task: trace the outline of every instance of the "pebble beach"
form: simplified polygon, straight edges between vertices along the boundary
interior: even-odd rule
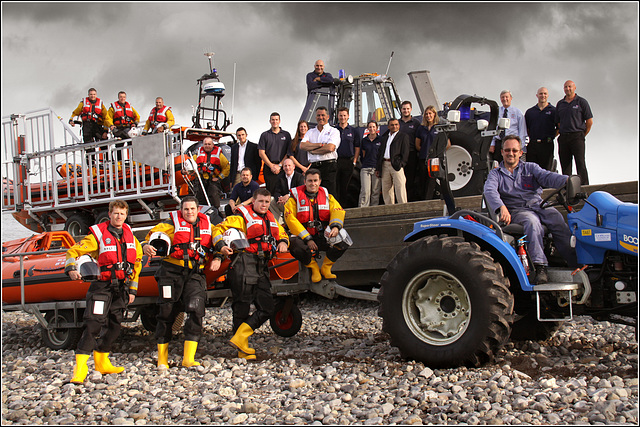
[[[310,425],[463,424],[471,425],[638,424],[638,348],[634,327],[594,321],[587,317],[577,317],[544,341],[517,341],[508,343],[492,364],[476,368],[432,369],[419,362],[403,360],[381,330],[382,319],[377,316],[378,303],[345,299],[328,300],[307,293],[298,303],[304,317],[301,331],[291,339],[275,336],[267,322],[249,340],[258,353],[256,362],[237,358],[237,352],[229,344],[231,307],[207,308],[204,333],[195,356],[202,366],[181,368],[183,336],[180,332],[169,346],[170,369],[157,370],[154,336],[138,322],[126,323],[110,357],[114,364],[126,367],[121,374],[103,375],[95,371],[92,357],[89,361],[89,375],[82,386],[69,383],[75,362],[74,350],[51,350],[43,345],[35,316],[21,312],[2,312],[2,424],[147,425],[185,424],[268,425]]]

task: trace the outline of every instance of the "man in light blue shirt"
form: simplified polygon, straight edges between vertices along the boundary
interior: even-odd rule
[[[491,144],[489,151],[492,155],[493,160],[500,161],[502,160],[501,149],[502,142],[507,135],[518,135],[523,146],[521,151],[526,154],[526,142],[528,135],[525,121],[523,113],[517,108],[512,106],[512,96],[510,90],[503,90],[500,94],[500,100],[502,105],[499,109],[499,118],[510,118],[510,127],[504,130],[498,135],[493,138]]]
[[[504,159],[497,168],[490,171],[484,186],[484,194],[488,204],[488,208],[499,213],[499,219],[508,225],[512,222],[522,225],[528,241],[528,252],[535,267],[537,284],[547,283],[547,268],[548,262],[544,253],[543,236],[544,238],[543,223],[552,234],[555,246],[571,268],[577,267],[576,250],[570,246],[571,233],[562,215],[554,207],[540,209],[541,195],[544,187],[559,188],[566,184],[568,177],[543,169],[535,163],[525,162],[519,162],[522,154],[520,137],[513,135],[507,135],[503,141],[502,154]]]

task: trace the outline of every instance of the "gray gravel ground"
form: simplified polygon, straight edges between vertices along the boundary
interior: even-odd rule
[[[125,325],[110,359],[127,369],[119,375],[103,375],[93,370],[93,359],[89,361],[90,374],[82,387],[68,383],[74,367],[73,350],[52,351],[43,345],[35,318],[22,312],[2,313],[2,424],[295,424],[638,424],[638,347],[633,328],[579,317],[567,324],[547,341],[520,341],[508,344],[494,364],[475,369],[431,369],[420,363],[402,360],[396,348],[390,348],[377,313],[377,303],[344,299],[328,300],[306,294],[300,302],[304,320],[301,332],[291,338],[280,338],[265,324],[250,340],[259,357],[254,363],[235,358],[236,352],[228,345],[231,311],[229,307],[208,309],[204,335],[195,357],[203,366],[187,369],[181,367],[182,335],[170,344],[170,369],[157,371],[154,337],[138,323]]]

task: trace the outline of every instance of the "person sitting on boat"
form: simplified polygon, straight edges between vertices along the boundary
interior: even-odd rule
[[[127,100],[126,92],[120,91],[118,94],[118,101],[112,103],[108,111],[108,116],[107,125],[112,132],[113,136],[117,138],[127,139],[130,138],[129,133],[132,127],[136,127],[140,120],[140,116],[137,111],[133,108]]]
[[[146,122],[142,134],[144,135],[151,131],[151,133],[161,133],[171,128],[176,123],[170,107],[164,105],[163,97],[157,97],[155,101],[155,107],[152,109]]]
[[[108,110],[97,96],[97,92],[95,88],[89,88],[87,97],[82,99],[77,107],[72,113],[68,123],[72,126],[75,126],[74,117],[80,117],[82,121],[82,133],[84,144],[107,139],[107,132],[103,125],[107,120]]]
[[[304,185],[291,189],[291,196],[285,204],[284,219],[292,235],[290,246],[290,253],[311,270],[311,282],[320,282],[323,276],[327,279],[335,279],[336,275],[331,272],[332,265],[344,254],[346,247],[339,245],[331,245],[328,240],[338,238],[343,227],[345,212],[340,205],[325,187],[320,187],[321,181],[320,171],[314,168],[309,168],[305,174],[305,181]],[[315,258],[319,250],[327,251],[321,269]]]
[[[195,195],[200,204],[209,204],[217,209],[220,205],[222,190],[221,181],[230,174],[230,165],[227,159],[222,152],[221,148],[215,145],[213,138],[209,137],[205,137],[201,146],[194,157],[202,182],[202,186],[196,185]],[[206,193],[210,203],[208,203],[204,195]]]
[[[258,188],[253,195],[253,204],[237,207],[238,215],[228,216],[225,221],[217,225],[214,235],[215,249],[224,256],[232,256],[234,244],[224,240],[231,230],[241,231],[246,237],[247,241],[233,257],[232,266],[228,273],[233,299],[232,309],[233,313],[233,334],[230,343],[239,350],[238,357],[250,360],[256,359],[255,349],[249,347],[248,340],[249,336],[272,316],[275,308],[272,294],[268,262],[274,256],[276,251],[282,253],[287,251],[289,240],[285,231],[269,210],[272,194],[265,188]],[[212,262],[212,270],[219,270],[222,258],[217,257]],[[257,309],[249,315],[252,302]]]
[[[141,270],[142,248],[139,242],[133,234],[131,227],[125,222],[129,209],[128,204],[121,200],[115,200],[109,203],[109,220],[92,226],[88,235],[66,252],[65,272],[73,280],[80,280],[82,276],[76,267],[76,258],[87,254],[96,259],[99,267],[99,280],[92,281],[86,295],[86,307],[83,318],[85,326],[76,351],[76,363],[71,383],[82,384],[88,373],[87,361],[93,351],[96,370],[103,374],[119,373],[123,371],[124,367],[113,366],[108,357],[113,343],[119,335],[126,306],[134,301],[137,292],[139,275]]]
[[[172,336],[172,326],[178,313],[179,307],[184,307],[187,317],[184,326],[184,354],[182,366],[188,367],[201,365],[193,359],[202,333],[203,319],[205,312],[206,289],[207,285],[204,270],[212,248],[212,238],[214,227],[207,216],[200,212],[197,199],[193,196],[186,196],[181,200],[180,209],[171,213],[170,218],[154,226],[148,233],[142,246],[144,254],[150,257],[158,255],[158,250],[151,244],[151,236],[155,233],[164,233],[171,242],[167,254],[162,254],[163,258],[160,266],[155,275],[159,291],[157,325],[155,333],[158,351],[157,368],[168,368],[168,346]]]

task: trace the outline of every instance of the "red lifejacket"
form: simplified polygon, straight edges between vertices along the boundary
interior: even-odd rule
[[[123,234],[122,238],[126,248],[126,260],[123,260],[121,243],[108,229],[109,221],[104,222],[91,226],[90,230],[98,242],[99,250],[97,263],[100,267],[101,273],[100,280],[105,281],[112,280],[112,272],[115,272],[117,280],[124,280],[126,277],[126,271],[135,264],[137,257],[135,238],[129,224],[123,224]]]
[[[262,252],[268,255],[272,255],[273,246],[279,239],[280,233],[277,221],[269,210],[264,217],[264,218],[256,213],[251,206],[239,206],[238,209],[241,213],[246,223],[246,237],[251,246],[245,250],[250,253],[259,254]]]
[[[219,147],[214,145],[214,147],[211,153],[206,153],[202,146],[197,151],[196,161],[199,172],[204,173],[215,176],[219,175],[222,170],[220,155],[222,151]]]
[[[111,106],[114,110],[113,124],[117,126],[121,126],[128,125],[134,122],[134,116],[133,109],[129,103],[130,102],[125,102],[124,108],[118,103],[120,102],[116,102],[111,104]]]
[[[88,97],[83,99],[83,107],[80,115],[83,122],[84,121],[98,121],[101,119],[102,107],[102,102],[100,98],[96,98],[95,103],[91,103]]]
[[[211,226],[208,218],[202,213],[198,211],[198,228],[194,229],[193,225],[185,220],[182,215],[181,211],[175,211],[170,214],[174,224],[174,234],[170,256],[176,259],[183,260],[187,258],[197,262],[204,263],[208,249],[212,247],[212,243]],[[192,243],[196,243],[195,248],[193,247]],[[189,266],[185,261],[185,267]]]
[[[327,225],[331,219],[331,215],[329,201],[329,194],[327,188],[320,187],[313,204],[305,192],[305,184],[290,190],[296,201],[297,212],[296,217],[312,236],[317,234],[317,229],[313,223],[318,220]]]
[[[150,123],[154,124],[161,123],[166,123],[168,120],[166,113],[170,108],[171,107],[165,106],[160,110],[159,110],[155,106],[151,111],[148,119]]]

